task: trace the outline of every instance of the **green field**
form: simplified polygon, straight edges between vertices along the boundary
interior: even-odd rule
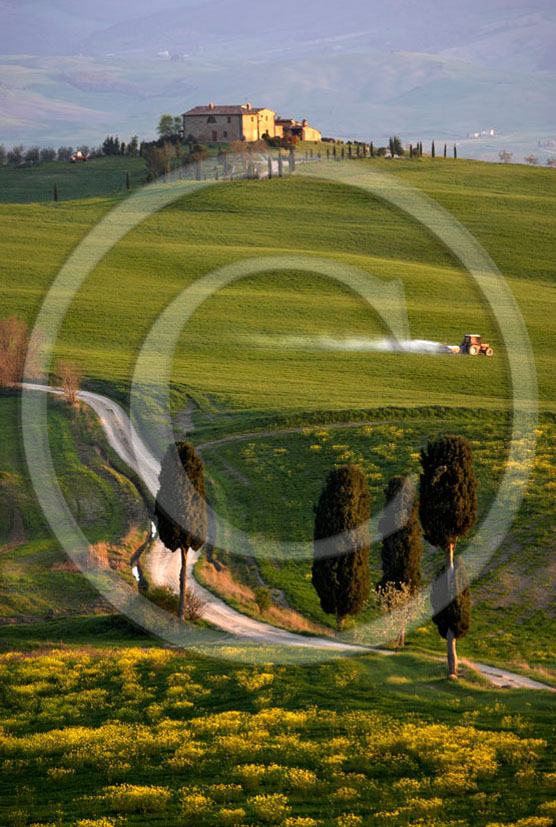
[[[83,363],[90,383],[101,383],[113,393],[127,392],[137,352],[158,314],[187,284],[216,267],[248,257],[301,253],[356,266],[382,279],[403,278],[412,337],[458,343],[468,328],[478,329],[496,350],[495,360],[435,358],[433,371],[430,356],[284,350],[264,341],[265,336],[375,337],[385,335],[384,325],[364,302],[337,282],[311,273],[280,270],[238,281],[204,302],[183,331],[174,359],[173,384],[184,405],[187,396],[241,413],[352,409],[368,409],[390,404],[505,407],[510,392],[501,337],[474,284],[438,241],[395,209],[355,189],[314,180],[277,180],[224,183],[180,199],[146,220],[114,248],[94,270],[71,304],[56,350]],[[555,385],[551,362],[555,343],[550,311],[554,301],[553,263],[556,251],[552,217],[556,195],[553,170],[504,168],[471,162],[389,164],[385,160],[374,165],[393,171],[434,197],[473,232],[500,268],[520,304],[534,348],[542,406],[553,410]],[[94,200],[55,205],[0,207],[4,229],[0,313],[17,311],[31,321],[56,272],[78,241],[115,203],[111,201]]]
[[[146,166],[142,158],[129,158],[111,157],[92,159],[85,163],[57,162],[42,163],[22,170],[0,165],[0,202],[15,203],[53,202],[54,185],[57,184],[59,201],[64,201],[121,194],[126,193],[126,174],[129,170],[132,189],[138,186],[147,178]]]
[[[52,536],[44,520],[29,480],[20,437],[18,396],[2,393],[0,399],[0,613],[3,624],[25,621],[35,622],[52,617],[110,611],[110,607],[71,563]],[[129,557],[145,538],[145,512],[133,474],[106,445],[100,425],[88,409],[72,411],[58,401],[49,405],[48,423],[57,476],[66,500],[90,543],[105,552],[105,561],[130,582]]]
[[[0,396],[0,615],[0,697],[1,824],[97,827],[144,825],[281,824],[285,827],[381,825],[551,827],[556,774],[551,696],[543,692],[495,692],[467,666],[459,683],[445,681],[441,641],[431,621],[411,633],[404,655],[333,661],[323,666],[238,666],[229,648],[206,660],[193,653],[168,653],[121,618],[94,614],[108,611],[79,574],[57,565],[65,559],[46,527],[33,499],[20,445],[17,396]],[[195,444],[244,435],[203,449],[211,500],[233,524],[252,533],[252,545],[241,553],[277,552],[257,560],[264,582],[282,592],[290,606],[318,623],[328,624],[309,582],[310,560],[291,561],[279,555],[278,540],[305,542],[312,536],[312,506],[332,465],[356,461],[367,474],[376,516],[390,474],[418,470],[418,448],[438,432],[464,433],[473,443],[482,517],[493,500],[508,452],[511,391],[503,338],[468,275],[438,240],[392,206],[351,187],[301,177],[226,183],[183,195],[134,229],[96,266],[71,303],[56,345],[56,357],[75,359],[86,369],[85,385],[127,403],[138,352],[157,317],[182,290],[212,269],[247,258],[277,255],[276,269],[238,281],[211,296],[195,313],[180,336],[172,367],[171,397],[175,434],[183,435],[192,402]],[[511,532],[473,586],[473,625],[459,652],[553,683],[555,455],[554,287],[554,171],[427,159],[417,162],[367,161],[367,169],[393,172],[444,205],[482,243],[511,287],[527,323],[537,367],[541,416],[533,477]],[[108,450],[93,415],[49,405],[49,431],[62,489],[91,543],[103,546],[128,579],[127,560],[144,536],[145,516],[136,482]],[[33,323],[49,285],[74,248],[124,198],[91,187],[97,197],[56,204],[1,204],[0,317],[16,314]],[[278,261],[294,253],[352,266],[383,280],[403,279],[412,338],[458,343],[466,331],[480,331],[496,350],[492,359],[283,346],[294,337],[377,338],[388,334],[378,315],[352,292],[331,279]],[[254,574],[232,554],[224,536],[215,555],[247,583]],[[142,426],[154,443],[157,409],[146,396]],[[428,547],[424,557],[425,579],[433,575],[438,556]],[[378,577],[378,543],[370,552],[374,580]],[[359,620],[376,616],[371,604]]]
[[[229,662],[233,647],[222,649],[222,659],[209,660],[150,647],[141,640],[142,648],[84,649],[68,647],[30,656],[9,654],[0,657],[1,792],[0,817],[5,825],[37,824],[64,827],[111,827],[115,825],[282,825],[286,827],[357,827],[361,825],[448,827],[509,824],[524,827],[551,827],[556,774],[551,697],[530,691],[503,694],[486,689],[470,671],[456,686],[443,678],[441,664],[412,655],[384,658],[369,656],[355,660],[336,659],[322,666],[242,667]]]

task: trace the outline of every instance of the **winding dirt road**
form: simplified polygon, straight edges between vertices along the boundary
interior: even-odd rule
[[[206,603],[204,619],[228,633],[263,643],[357,652],[373,651],[385,655],[394,654],[389,651],[358,646],[322,637],[305,636],[289,632],[248,617],[236,611],[200,585],[194,578],[193,567],[200,553],[189,552],[187,578],[188,584]],[[123,408],[108,398],[88,391],[79,391],[78,398],[87,404],[97,413],[111,447],[121,458],[143,481],[153,496],[158,492],[160,464],[141,439]],[[147,562],[153,581],[159,585],[167,585],[178,591],[180,559],[178,555],[167,552],[158,540],[149,554]],[[469,665],[478,671],[494,686],[501,688],[511,688],[545,690],[556,692],[555,688],[529,678],[495,667],[468,661]],[[24,383],[23,388],[61,395],[63,391],[53,387]],[[233,436],[204,445],[208,447],[231,441]],[[238,435],[236,439],[242,439],[246,435]],[[292,433],[300,430],[292,427]]]

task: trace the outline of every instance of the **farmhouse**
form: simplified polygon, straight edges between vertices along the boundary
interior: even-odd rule
[[[316,141],[320,140],[322,134],[308,125],[307,120],[299,121],[277,118],[275,111],[265,107],[254,107],[249,103],[242,105],[231,105],[219,106],[211,103],[207,106],[197,106],[182,114],[184,139],[191,136],[197,140],[207,142],[256,141],[267,135],[271,137],[296,136],[303,140]]]
[[[320,131],[308,125],[306,118],[300,122],[293,119],[289,119],[277,118],[275,122],[276,135],[281,137],[286,136],[295,136],[304,141],[320,141],[322,136]]]

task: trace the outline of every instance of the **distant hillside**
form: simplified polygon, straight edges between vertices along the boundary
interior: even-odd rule
[[[520,156],[535,151],[538,140],[556,137],[556,113],[554,105],[556,10],[549,0],[490,0],[407,2],[400,6],[375,1],[345,0],[341,11],[329,0],[306,4],[285,0],[276,7],[249,0],[166,1],[161,9],[143,0],[104,1],[83,9],[66,0],[0,0],[0,52],[20,56],[0,58],[0,143],[98,143],[107,132],[152,137],[159,115],[165,111],[175,114],[206,100],[263,103],[295,117],[307,117],[329,135],[383,141],[396,132],[406,139],[461,141],[471,132],[494,128],[502,137],[492,145],[472,143],[462,148],[463,154],[496,158],[499,148],[516,149]]]
[[[159,115],[166,111],[177,114],[194,105],[208,100],[266,103],[285,115],[307,118],[329,136],[385,142],[390,134],[399,134],[406,140],[463,141],[470,132],[493,127],[501,137],[485,146],[471,141],[461,152],[474,157],[497,157],[498,150],[520,142],[519,157],[536,150],[537,140],[556,136],[556,115],[553,102],[554,75],[546,72],[533,76],[482,67],[451,58],[402,52],[368,52],[355,54],[342,53],[258,62],[235,61],[221,65],[196,57],[183,62],[106,57],[13,58],[0,66],[0,143],[97,144],[109,133],[117,133],[126,140],[133,134],[152,138]]]

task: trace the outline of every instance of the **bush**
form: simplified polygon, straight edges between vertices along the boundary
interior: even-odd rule
[[[255,596],[255,600],[257,604],[258,609],[261,614],[265,611],[269,609],[271,602],[271,594],[269,589],[265,586],[258,586],[254,591]]]
[[[204,816],[209,812],[213,805],[212,800],[199,791],[194,790],[191,792],[187,792],[184,796],[181,802],[181,810],[183,815],[187,817],[194,817],[197,819]]]
[[[274,824],[282,822],[288,814],[290,810],[287,797],[282,794],[278,793],[276,794],[262,794],[250,798],[249,803],[252,807],[260,820],[265,823]]]
[[[115,809],[125,813],[138,813],[159,812],[165,809],[171,796],[170,792],[166,787],[148,786],[140,786],[128,784],[122,784],[107,788],[104,797]]]
[[[235,827],[242,824],[247,812],[242,808],[237,808],[233,809],[229,808],[222,808],[218,814],[218,823],[226,827]]]
[[[144,596],[153,603],[168,612],[176,615],[178,614],[179,598],[178,594],[173,591],[169,586],[153,586],[144,592]]]

